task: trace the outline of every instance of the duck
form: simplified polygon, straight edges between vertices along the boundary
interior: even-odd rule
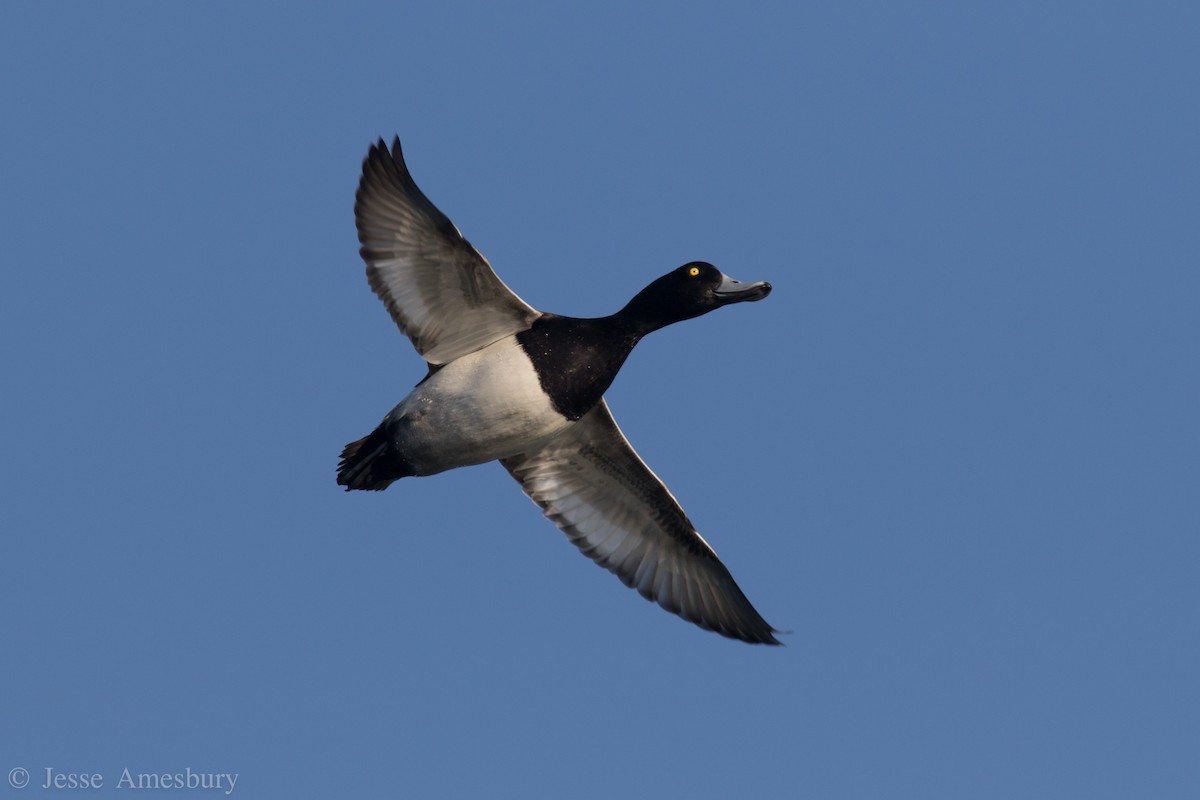
[[[662,481],[643,462],[615,422],[604,395],[636,344],[649,333],[732,304],[761,301],[773,291],[770,282],[737,282],[707,262],[691,261],[652,281],[615,314],[597,318],[572,317],[534,310],[505,285],[488,262],[415,184],[404,158],[398,136],[389,149],[382,138],[371,146],[363,164],[354,210],[368,284],[429,367],[426,376],[369,434],[344,446],[337,471],[337,484],[351,490],[381,491],[400,478],[429,476],[460,467],[499,461],[525,493],[581,552],[652,602],[701,628],[751,644],[779,645],[778,632],[763,619]]]

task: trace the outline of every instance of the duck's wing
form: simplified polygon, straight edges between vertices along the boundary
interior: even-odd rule
[[[363,170],[356,197],[355,217],[370,286],[384,303],[395,322],[429,363],[438,366],[527,328],[538,315],[500,280],[484,257],[465,240],[452,222],[427,199],[410,176],[397,136],[389,152],[382,139],[372,146],[363,164]]]
[[[619,577],[626,584],[669,611],[708,630],[751,643],[778,644],[774,630],[753,607],[709,545],[701,537],[667,488],[636,454],[614,420],[604,400],[596,408],[538,450],[501,460],[504,466],[521,484],[526,493],[584,554]]]

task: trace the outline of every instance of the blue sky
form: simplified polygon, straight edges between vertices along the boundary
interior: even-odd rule
[[[1185,3],[820,4],[389,4],[11,4],[0,32],[0,232],[4,254],[0,315],[5,383],[2,425],[0,772],[27,768],[31,786],[1,796],[42,796],[45,771],[101,773],[111,795],[121,772],[238,772],[237,796],[1181,798],[1200,794],[1200,371],[1199,12]],[[771,280],[773,296],[667,329],[640,344],[607,397],[618,420],[788,646],[769,650],[727,641],[666,615],[580,556],[495,464],[399,483],[383,494],[341,493],[333,478],[340,447],[366,433],[426,370],[365,284],[353,223],[353,191],[368,143],[400,133],[417,182],[528,303],[579,317],[613,312],[654,276],[699,258],[742,280]]]

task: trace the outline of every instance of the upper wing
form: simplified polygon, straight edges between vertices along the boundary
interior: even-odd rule
[[[530,496],[583,553],[618,576],[626,584],[673,613],[701,627],[751,643],[779,644],[772,628],[753,607],[709,545],[698,534],[670,492],[636,454],[613,419],[604,400],[598,406],[539,450],[501,460]]]
[[[427,199],[413,181],[404,162],[398,136],[389,153],[382,139],[372,146],[363,164],[363,171],[356,197],[355,216],[369,283],[402,331],[407,334],[420,354],[431,364],[441,365],[528,327],[538,315],[500,280],[484,257],[465,240],[451,221]]]

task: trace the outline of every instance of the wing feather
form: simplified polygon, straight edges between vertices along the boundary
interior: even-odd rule
[[[411,340],[419,353],[431,364],[442,365],[528,327],[538,315],[501,281],[484,257],[463,237],[451,221],[428,200],[412,180],[396,137],[389,152],[382,139],[372,146],[363,164],[362,175],[356,197],[355,217],[369,284],[400,328]]]
[[[703,628],[752,643],[779,644],[773,628],[759,615],[711,548],[697,532],[668,489],[641,460],[624,437],[604,401],[568,429],[537,450],[501,460],[531,498],[586,556],[611,571],[625,584],[666,609]]]

